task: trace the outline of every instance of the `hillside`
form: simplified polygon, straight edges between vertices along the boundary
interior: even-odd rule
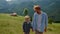
[[[23,18],[22,16],[15,17],[11,16],[8,14],[0,14],[0,34],[18,34],[22,33],[22,26],[21,28],[22,24]]]
[[[15,16],[11,16],[8,14],[0,14],[0,34],[23,34],[22,26],[24,19],[25,18],[21,16],[13,17]],[[52,23],[54,24],[49,24],[47,33],[44,34],[60,34],[60,29],[59,31],[60,27],[60,23]],[[31,34],[35,33],[31,31]]]

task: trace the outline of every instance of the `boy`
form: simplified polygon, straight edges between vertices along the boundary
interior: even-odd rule
[[[25,16],[25,20],[23,24],[23,30],[24,34],[29,34],[30,32],[30,28],[33,28],[31,26],[30,17],[29,16]]]

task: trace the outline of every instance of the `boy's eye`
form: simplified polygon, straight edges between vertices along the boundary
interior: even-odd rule
[[[29,19],[28,17],[27,19]]]
[[[28,19],[30,18],[25,18]]]

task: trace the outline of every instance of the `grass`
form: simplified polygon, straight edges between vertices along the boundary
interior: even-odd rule
[[[25,18],[21,16],[13,17],[15,16],[11,16],[8,14],[0,14],[0,34],[23,34],[22,26],[24,19]],[[44,34],[56,34],[60,34],[60,29],[59,31],[60,27],[60,23],[52,23],[54,24],[49,24],[48,27],[48,31],[45,33],[44,31]],[[31,31],[31,34],[33,34],[35,33]]]

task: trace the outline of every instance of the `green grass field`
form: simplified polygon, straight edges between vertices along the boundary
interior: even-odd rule
[[[21,16],[13,17],[15,16],[11,16],[8,14],[0,14],[0,34],[23,34],[22,26],[24,19],[25,18]],[[60,23],[52,23],[54,24],[49,24],[48,27],[48,31],[45,33],[43,34],[60,34]],[[29,34],[33,34],[35,33],[31,31],[31,33]]]

